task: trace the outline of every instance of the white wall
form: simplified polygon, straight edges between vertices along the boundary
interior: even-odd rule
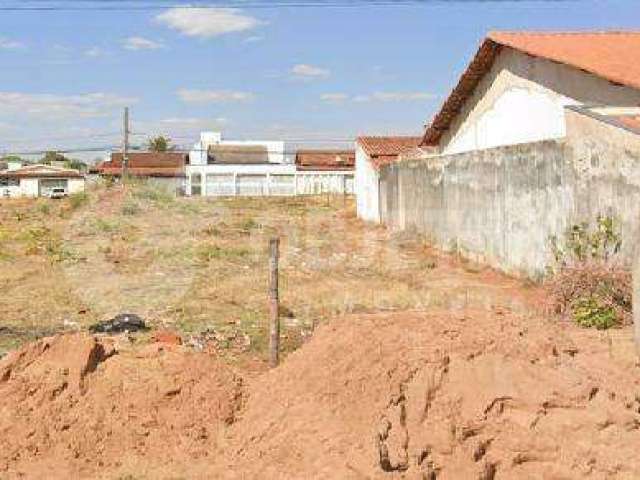
[[[224,140],[219,132],[202,132],[200,141],[195,144],[189,155],[191,165],[207,165],[207,153],[208,147],[212,145],[235,146],[241,147],[252,146],[260,146],[265,148],[268,153],[268,162],[278,164],[295,164],[295,152],[287,152],[285,142],[281,141],[243,140]]]
[[[441,140],[442,151],[446,154],[564,137],[566,133],[564,106],[580,104],[640,105],[640,91],[614,84],[599,77],[565,65],[526,55],[509,48],[502,48],[492,67],[463,106],[459,114]]]
[[[85,179],[83,178],[70,178],[68,181],[68,193],[71,194],[79,193],[84,192],[85,188]]]
[[[20,178],[20,195],[28,197],[39,197],[39,179],[35,178]]]
[[[351,195],[355,190],[353,171],[340,172],[314,171],[297,172],[295,165],[281,164],[246,165],[212,165],[189,165],[186,170],[187,176],[187,182],[186,191],[187,195],[194,195],[193,174],[201,174],[201,196],[231,195],[308,195],[328,193],[340,194],[344,192]]]
[[[355,176],[357,216],[363,220],[378,223],[380,222],[379,205],[379,176],[378,172],[373,166],[369,158],[360,145],[356,145],[356,165]]]

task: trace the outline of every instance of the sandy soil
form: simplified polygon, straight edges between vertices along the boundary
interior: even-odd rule
[[[308,343],[287,358],[280,368],[247,380],[211,355],[188,352],[181,347],[155,344],[141,349],[123,340],[98,340],[79,334],[41,341],[0,361],[0,477],[27,478],[297,478],[536,479],[634,479],[640,477],[640,370],[627,329],[605,333],[518,315],[498,307],[490,311],[469,309],[352,316],[320,326]]]

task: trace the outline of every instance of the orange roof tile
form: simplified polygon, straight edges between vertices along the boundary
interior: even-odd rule
[[[306,170],[310,171],[317,170],[353,170],[355,165],[355,150],[333,150],[307,149],[305,150],[298,150],[296,154],[296,164],[297,170]]]
[[[501,48],[509,47],[527,54],[565,64],[601,77],[612,82],[640,89],[640,63],[632,60],[640,56],[640,32],[490,32],[450,95],[427,129],[422,141],[422,145],[438,145],[442,134],[446,131],[464,103],[473,92],[484,75],[488,72]]]
[[[128,154],[128,174],[133,176],[148,177],[180,177],[185,176],[185,166],[188,162],[188,154],[179,152],[132,152]],[[97,172],[103,175],[119,176],[122,172],[122,153],[112,153],[110,161],[102,162],[96,166]]]
[[[416,147],[420,144],[421,137],[407,136],[362,136],[357,138],[358,143],[369,157],[374,167],[378,169],[382,166],[396,161],[399,155],[406,153]]]

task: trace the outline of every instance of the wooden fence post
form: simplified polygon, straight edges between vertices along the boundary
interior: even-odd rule
[[[273,368],[277,367],[279,363],[280,321],[279,320],[279,299],[278,276],[279,250],[279,238],[271,238],[269,244],[269,309],[270,315],[269,338],[269,366]]]

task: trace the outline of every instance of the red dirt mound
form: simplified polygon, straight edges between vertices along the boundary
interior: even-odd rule
[[[404,314],[351,318],[320,328],[310,343],[288,358],[284,366],[264,376],[253,388],[245,411],[235,427],[233,444],[229,450],[234,476],[246,478],[358,478],[473,479],[560,479],[577,478],[640,479],[640,369],[634,362],[632,345],[627,336],[613,346],[609,334],[579,330],[570,325],[518,318],[496,312],[468,312],[458,315],[445,311],[439,315]]]
[[[120,348],[109,341],[82,335],[71,335],[38,341],[0,362],[0,478],[155,478],[373,479],[402,478],[428,480],[574,479],[582,478],[627,480],[640,478],[640,369],[628,329],[610,332],[584,331],[568,325],[493,310],[358,316],[337,320],[318,329],[309,343],[286,359],[285,364],[244,386],[238,376],[210,355],[189,352],[181,346],[155,344],[144,349]]]
[[[111,340],[75,334],[40,340],[0,361],[0,478],[5,472],[12,477],[45,478],[95,478],[97,472],[129,471],[146,472],[150,464],[158,471],[171,464],[170,472],[177,466],[205,458],[215,452],[220,431],[234,421],[242,399],[241,379],[211,356],[186,352],[179,347],[155,344],[141,350],[119,351]]]

